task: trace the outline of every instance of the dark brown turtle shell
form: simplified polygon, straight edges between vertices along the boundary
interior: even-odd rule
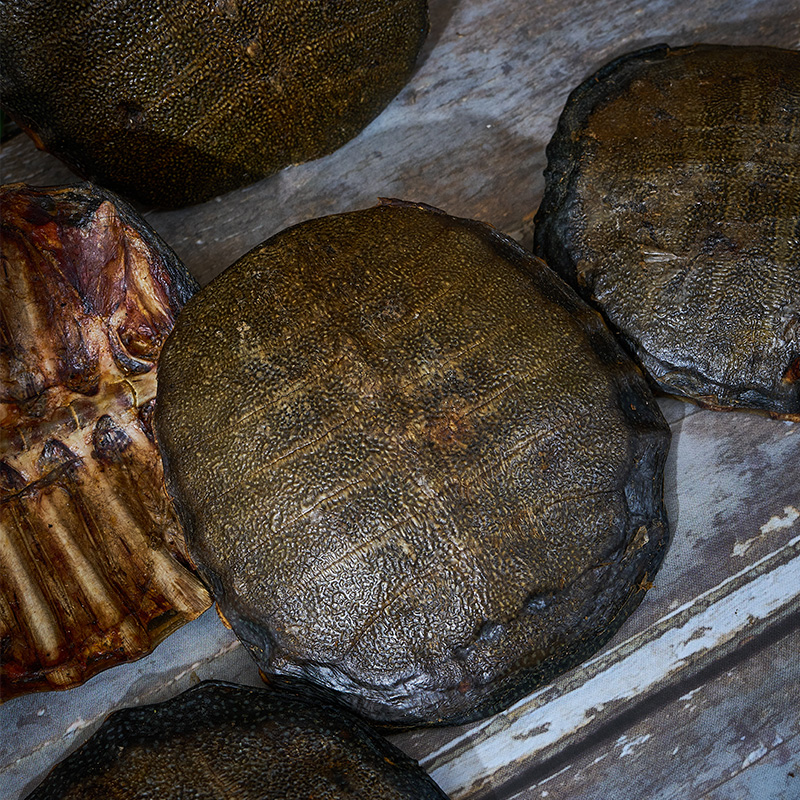
[[[42,148],[59,157],[81,175],[150,205],[175,206],[195,203],[262,178],[286,166],[320,157],[343,145],[378,115],[408,80],[428,28],[426,0],[338,0],[334,3],[303,0],[129,0],[109,3],[92,0],[3,0],[0,4],[0,103]]]
[[[0,701],[28,691],[74,687],[103,669],[144,656],[173,631],[209,607],[209,594],[183,558],[182,534],[165,489],[160,456],[151,431],[158,356],[179,311],[198,286],[187,270],[133,209],[111,193],[91,185],[39,188],[15,184],[0,188],[0,488]]]
[[[674,49],[664,45],[626,55],[605,66],[571,93],[549,146],[545,194],[535,220],[535,252],[601,310],[622,336],[660,389],[713,408],[752,408],[790,419],[800,418],[800,52],[764,47],[698,45]]]
[[[116,800],[233,800],[285,800],[289,798],[325,800],[447,800],[446,796],[418,764],[331,697],[299,682],[283,680],[264,690],[216,682],[205,682],[164,703],[126,709],[113,713],[87,743],[54,768],[44,782],[28,796],[28,800],[98,800],[112,797]]]
[[[662,557],[668,536],[662,499],[662,469],[670,432],[639,370],[617,345],[599,315],[539,261],[488,226],[397,200],[374,208],[310,221],[286,230],[244,256],[188,303],[162,353],[155,423],[168,487],[185,528],[190,555],[213,590],[221,611],[267,673],[296,674],[349,694],[351,703],[375,719],[405,723],[464,721],[492,713],[525,694],[529,689],[586,657],[609,638],[640,600]]]

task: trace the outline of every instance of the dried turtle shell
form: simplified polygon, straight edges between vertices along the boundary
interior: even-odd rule
[[[536,217],[535,252],[602,310],[661,389],[713,408],[749,408],[800,421],[800,75],[800,53],[773,48],[699,45],[675,49],[660,45],[612,61],[571,93],[549,147],[545,194]]]
[[[0,684],[2,700],[27,691],[75,686],[106,667],[144,655],[168,634],[209,606],[210,600],[198,578],[172,556],[180,554],[182,535],[163,485],[163,471],[150,424],[156,389],[156,360],[180,308],[198,287],[177,258],[129,207],[109,193],[88,185],[39,190],[15,183],[0,190],[3,271],[0,275]]]
[[[244,688],[218,682],[205,682],[162,704],[120,710],[111,715],[85,745],[56,767],[27,800],[94,800],[113,797],[117,800],[184,800],[189,797],[205,800],[283,800],[287,798],[413,800],[446,800],[446,796],[413,760],[374,731],[362,720],[329,697],[299,682],[283,681],[267,689]]]
[[[264,671],[302,676],[351,695],[349,701],[372,718],[403,723],[465,721],[503,708],[539,682],[582,660],[610,637],[640,600],[663,555],[667,532],[662,496],[662,468],[670,432],[640,372],[616,344],[601,318],[540,262],[488,226],[409,204],[391,201],[371,209],[314,220],[284,231],[247,254],[188,303],[163,349],[154,424],[170,493],[186,530],[188,549],[236,633],[249,646]]]
[[[108,4],[91,0],[16,0],[5,5],[0,21],[0,103],[42,148],[58,156],[81,175],[148,204],[175,206],[198,202],[259,179],[289,165],[320,157],[343,145],[378,115],[408,80],[428,29],[426,0],[338,0],[334,2],[299,2],[295,0],[125,0]]]

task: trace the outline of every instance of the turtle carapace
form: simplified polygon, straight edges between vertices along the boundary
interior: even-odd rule
[[[289,797],[328,800],[448,800],[419,765],[328,694],[297,681],[282,678],[263,690],[217,682],[205,682],[163,703],[123,709],[111,715],[87,743],[54,768],[27,800],[95,800],[112,797],[116,800],[184,800],[188,797],[208,800],[284,800]]]
[[[535,252],[588,299],[597,305],[662,391],[717,409],[746,408],[800,421],[800,52],[767,47],[698,45],[679,48],[658,46],[626,55],[605,66],[571,93],[549,147],[545,194],[535,220]]]
[[[17,0],[3,3],[0,18],[0,103],[40,147],[60,158],[81,175],[141,202],[159,207],[174,207],[199,202],[263,178],[287,166],[325,156],[351,139],[379,114],[409,79],[428,29],[427,0],[216,0],[125,0],[109,3],[98,0]]]
[[[188,303],[163,351],[155,424],[171,495],[184,525],[191,557],[217,597],[220,610],[266,671],[300,676],[344,692],[358,709],[375,719],[404,723],[465,721],[494,712],[585,657],[609,638],[639,601],[665,550],[667,528],[662,500],[662,470],[670,432],[639,370],[614,342],[602,319],[543,264],[489,226],[397,200],[376,207],[306,222],[282,232],[239,260]]]
[[[158,356],[180,308],[199,286],[176,256],[125,201],[91,184],[45,188],[14,184],[0,188],[0,238],[3,259],[0,271],[0,698],[4,701],[27,691],[75,687],[102,669],[143,656],[178,627],[210,606],[209,595],[184,558],[181,530],[164,488],[161,461],[151,428]]]

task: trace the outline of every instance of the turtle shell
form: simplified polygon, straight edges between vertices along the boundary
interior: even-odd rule
[[[351,695],[349,701],[372,718],[397,723],[459,722],[492,713],[526,693],[534,685],[583,659],[609,638],[640,600],[661,559],[668,534],[662,500],[662,468],[669,437],[668,428],[640,372],[617,345],[601,319],[543,264],[488,226],[396,200],[373,208],[309,221],[280,233],[242,258],[188,302],[165,346],[160,367],[155,426],[169,488],[186,531],[189,551],[237,635],[250,647],[264,672],[299,675]]]
[[[42,148],[61,158],[76,172],[144,203],[167,207],[195,203],[262,178],[286,166],[323,156],[344,144],[377,116],[407,81],[428,29],[426,0],[339,0],[332,2],[289,0],[126,0],[110,3],[93,0],[17,0],[5,4],[0,19],[0,103]]]
[[[0,189],[2,268],[0,275],[0,697],[3,701],[26,691],[73,687],[106,667],[143,656],[172,631],[210,606],[209,594],[184,561],[180,528],[163,485],[163,470],[151,429],[157,358],[179,310],[198,286],[176,257],[130,207],[113,195],[90,185],[41,189],[15,184]]]
[[[545,194],[535,219],[535,253],[602,310],[662,391],[714,408],[749,408],[800,421],[800,52],[764,47],[698,45],[674,49],[664,45],[625,55],[601,69],[571,93],[549,146]]]
[[[27,800],[94,800],[113,797],[117,800],[184,800],[190,797],[205,800],[284,800],[288,798],[387,800],[446,800],[446,796],[417,764],[334,699],[298,682],[284,680],[268,689],[245,688],[218,682],[205,682],[164,703],[120,710],[111,715],[84,746],[59,764]]]

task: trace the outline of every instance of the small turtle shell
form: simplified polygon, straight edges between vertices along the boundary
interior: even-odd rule
[[[169,489],[185,527],[192,559],[213,590],[221,611],[267,673],[295,674],[345,692],[355,706],[375,719],[402,723],[463,721],[492,713],[584,658],[609,638],[640,600],[663,555],[667,537],[661,477],[670,432],[639,370],[617,345],[600,317],[547,267],[488,226],[394,200],[369,209],[307,222],[283,232],[246,255],[188,302],[165,346],[160,366],[155,425]]]
[[[40,146],[63,160],[80,175],[142,202],[164,208],[196,203],[255,181],[286,167],[328,154],[352,138],[378,115],[407,82],[428,29],[426,0],[153,0],[123,0],[111,3],[94,0],[15,0],[3,3],[0,18],[0,103]]]
[[[412,759],[383,738],[331,696],[295,681],[283,680],[266,689],[246,688],[218,682],[205,682],[164,703],[120,710],[111,715],[87,743],[54,768],[45,781],[29,795],[28,800],[95,800],[112,797],[118,800],[183,800],[190,797],[199,800],[283,800],[287,798],[317,798],[321,800],[448,800],[443,792]]]
[[[545,193],[535,220],[535,253],[601,309],[661,390],[712,408],[749,408],[800,421],[800,90],[800,52],[766,47],[699,45],[674,49],[664,45],[626,55],[603,67],[571,93],[549,146]]]

